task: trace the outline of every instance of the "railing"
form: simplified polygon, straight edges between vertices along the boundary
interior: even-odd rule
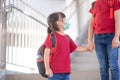
[[[25,13],[29,15],[31,15],[37,19],[41,21],[42,20],[45,24],[46,22],[46,16],[44,15],[40,12],[31,7],[30,5],[26,3],[22,0],[6,0],[6,7],[7,5],[11,5],[11,4],[15,7],[19,8],[21,10]]]
[[[41,42],[42,44],[44,40],[46,35],[46,27],[37,21],[21,12],[20,11],[13,8],[12,11],[13,12],[8,13],[7,29],[7,34],[8,32],[7,38],[8,42],[7,40],[7,46],[10,46],[6,48],[8,52],[6,54],[7,58],[5,59],[7,59],[7,63],[10,63],[15,65],[19,65],[19,66],[35,68],[36,64],[35,63],[34,65],[35,61],[36,56],[35,56],[37,52],[37,48],[41,45]],[[31,62],[28,62],[29,61]]]
[[[47,29],[46,24],[40,21],[44,21],[46,18],[44,17],[36,11],[26,4],[20,0],[5,0],[9,2],[1,8],[3,9],[0,9],[0,41],[2,41],[2,33],[4,36],[3,31],[3,26],[4,28],[3,24],[6,24],[5,33],[6,37],[5,43],[6,45],[6,63],[7,63],[6,67],[7,69],[11,69],[13,67],[10,65],[20,66],[18,67],[28,68],[32,70],[36,69],[36,55],[38,47],[42,44],[45,38],[47,33],[46,34]],[[3,23],[2,18],[5,17],[7,18],[6,22]],[[3,15],[5,13],[8,15]],[[37,18],[38,16],[39,18],[39,19]],[[19,71],[18,69],[17,71]],[[14,2],[11,2],[12,1]],[[11,4],[12,3],[14,4]],[[18,4],[19,3],[21,4]],[[41,18],[42,17],[44,18]]]

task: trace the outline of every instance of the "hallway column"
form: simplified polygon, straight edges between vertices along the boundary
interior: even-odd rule
[[[7,24],[7,12],[6,14],[5,10],[2,12],[0,12],[0,80],[6,80],[6,38]],[[2,9],[5,5],[5,0],[0,0],[0,9]]]

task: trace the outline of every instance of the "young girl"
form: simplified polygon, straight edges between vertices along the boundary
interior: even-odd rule
[[[51,14],[48,17],[48,26],[49,24],[48,31],[48,35],[44,44],[46,46],[44,54],[44,61],[45,65],[46,73],[49,77],[48,76],[48,80],[70,80],[70,76],[69,75],[71,71],[70,70],[70,53],[72,53],[74,51],[79,51],[83,52],[84,51],[88,51],[88,49],[83,47],[77,47],[76,45],[70,37],[70,40],[66,34],[64,34],[64,29],[65,29],[67,24],[66,21],[65,14],[61,12],[56,12]],[[56,44],[57,43],[56,49],[54,55],[52,59],[52,60],[51,62],[49,57],[50,55],[50,51],[52,47],[51,35],[49,34],[53,33],[55,36],[57,40]]]

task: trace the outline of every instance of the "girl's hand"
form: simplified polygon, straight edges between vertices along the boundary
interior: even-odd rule
[[[46,75],[48,75],[48,77],[53,77],[53,73],[51,69],[47,69],[46,71]]]

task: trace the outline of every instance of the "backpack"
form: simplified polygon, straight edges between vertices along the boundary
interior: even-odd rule
[[[114,17],[114,7],[113,9],[114,4],[114,0],[108,0],[108,4],[110,8],[110,19],[113,19]],[[95,0],[92,4],[92,9],[94,9],[94,6],[96,1]]]
[[[40,75],[46,78],[48,78],[48,77],[45,73],[44,59],[44,53],[45,45],[41,45],[39,49],[38,48],[37,56],[38,56],[37,60],[37,64],[38,70]],[[51,34],[52,47],[52,52],[55,51],[55,47],[56,43],[55,35],[52,33]]]
[[[45,45],[41,45],[39,49],[38,48],[37,57],[38,55],[37,61],[37,65],[39,73],[39,74],[45,78],[49,78],[48,77],[45,73],[44,59],[44,53]],[[55,33],[51,33],[52,49],[51,50],[50,56],[50,60],[53,58],[56,46],[57,42],[56,44],[57,40],[56,42],[56,38],[54,34]],[[68,37],[69,42],[70,44],[70,38],[67,34],[66,36]]]

